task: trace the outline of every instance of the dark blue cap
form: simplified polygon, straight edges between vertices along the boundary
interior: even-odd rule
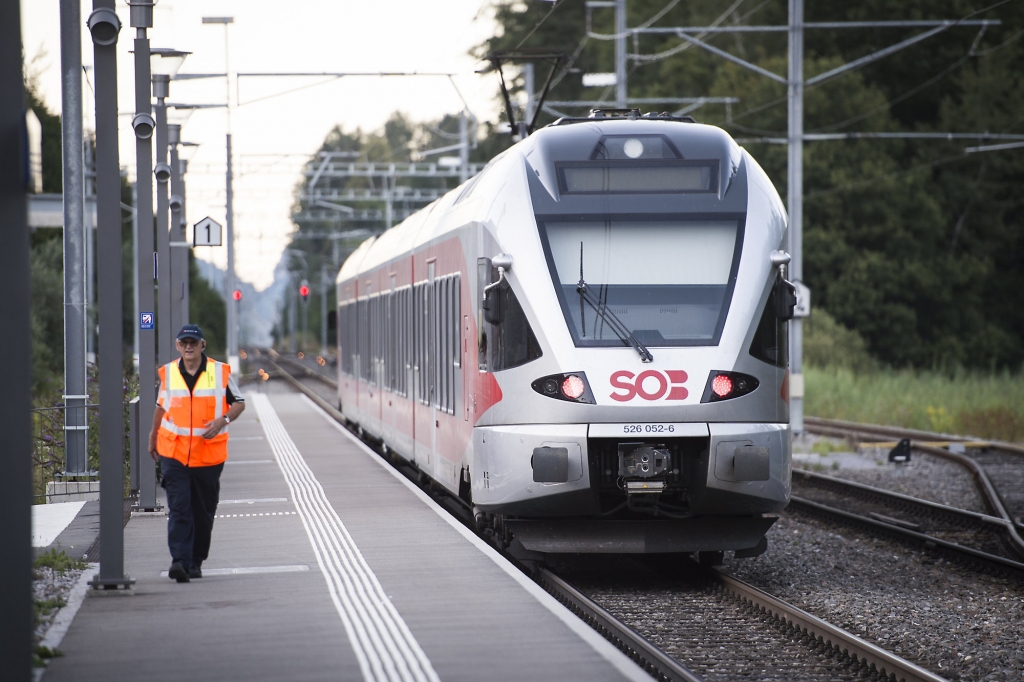
[[[186,338],[191,338],[199,340],[205,340],[202,329],[198,326],[193,324],[189,324],[182,327],[177,335],[177,339],[180,340]]]

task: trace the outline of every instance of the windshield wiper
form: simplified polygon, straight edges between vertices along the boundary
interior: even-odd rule
[[[580,273],[580,278],[577,284],[577,291],[580,297],[580,305],[582,336],[585,337],[584,301],[586,301],[624,343],[633,347],[639,355],[642,363],[649,363],[653,361],[653,357],[649,350],[636,338],[625,324],[609,309],[605,303],[595,298],[590,292],[584,279],[583,272],[583,244],[581,240]]]

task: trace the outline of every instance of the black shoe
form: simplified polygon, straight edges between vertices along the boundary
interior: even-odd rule
[[[168,573],[168,577],[175,580],[179,583],[190,582],[190,576],[183,566],[180,562],[174,562],[170,567]]]
[[[189,570],[189,579],[199,579],[203,577],[200,565],[192,565]]]

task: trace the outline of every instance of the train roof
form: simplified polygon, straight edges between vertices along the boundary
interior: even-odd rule
[[[339,272],[336,282],[342,282],[394,259],[397,255],[425,244],[476,219],[483,219],[502,187],[517,172],[525,178],[525,167],[529,163],[553,197],[559,192],[550,174],[542,174],[538,169],[552,166],[553,161],[586,161],[594,158],[595,150],[604,139],[625,136],[650,136],[667,139],[666,147],[682,159],[719,159],[721,177],[717,185],[724,194],[739,167],[743,152],[729,134],[720,128],[674,117],[641,118],[608,117],[583,119],[561,120],[541,129],[497,156],[478,174],[382,234],[365,240],[346,261]]]

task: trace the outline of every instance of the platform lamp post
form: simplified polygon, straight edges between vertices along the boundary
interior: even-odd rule
[[[139,227],[135,247],[138,266],[136,282],[140,318],[133,322],[137,325],[139,341],[139,424],[151,425],[156,401],[156,358],[155,285],[157,277],[157,256],[154,246],[153,215],[153,159],[152,138],[156,124],[152,114],[151,93],[151,56],[147,29],[152,27],[155,0],[129,0],[131,26],[137,29],[134,45],[135,85],[135,114],[132,123],[136,139],[136,214]],[[155,464],[151,457],[139,457],[138,462],[139,510],[153,510],[157,509]]]
[[[182,141],[178,152],[179,161],[176,169],[179,179],[180,195],[182,202],[180,231],[183,239],[188,242],[187,226],[188,222],[187,215],[187,192],[185,178],[188,171],[188,164],[198,147],[198,143]],[[182,297],[181,302],[181,325],[191,323],[190,312],[190,265],[191,257],[190,244],[186,244],[185,250],[181,250],[185,257],[180,262],[180,276]]]
[[[161,366],[173,360],[174,338],[177,330],[172,328],[172,266],[170,252],[169,216],[171,167],[168,162],[167,117],[166,99],[169,95],[169,83],[189,53],[167,48],[152,48],[151,53],[153,95],[156,99],[156,162],[154,173],[157,183],[157,204],[156,221],[158,308],[157,314],[158,344],[158,361]]]
[[[187,273],[189,244],[185,241],[184,228],[184,203],[179,146],[181,142],[181,128],[192,113],[191,109],[175,109],[168,113],[167,138],[169,147],[170,191],[169,207],[171,212],[169,229],[171,301],[171,330],[176,332],[186,322],[187,312],[183,317],[182,302],[185,298],[183,273]]]
[[[114,0],[94,0],[92,12],[87,22],[94,45],[94,77],[96,141],[97,251],[97,261],[104,264],[98,271],[99,316],[100,462],[101,485],[100,502],[100,570],[89,583],[93,588],[107,590],[129,587],[133,582],[124,572],[123,531],[123,485],[125,442],[123,408],[122,287],[120,183],[117,119],[117,68],[116,43],[121,24],[114,10]]]
[[[232,143],[231,114],[231,84],[229,52],[229,26],[235,21],[231,16],[202,17],[202,24],[222,25],[224,29],[226,102],[227,106],[226,127],[226,159],[227,163],[226,180],[226,237],[227,265],[225,295],[227,311],[227,328],[226,333],[227,359],[233,373],[240,374],[240,363],[238,341],[238,314],[239,302],[235,300],[232,294],[237,289],[234,260],[233,190]]]

